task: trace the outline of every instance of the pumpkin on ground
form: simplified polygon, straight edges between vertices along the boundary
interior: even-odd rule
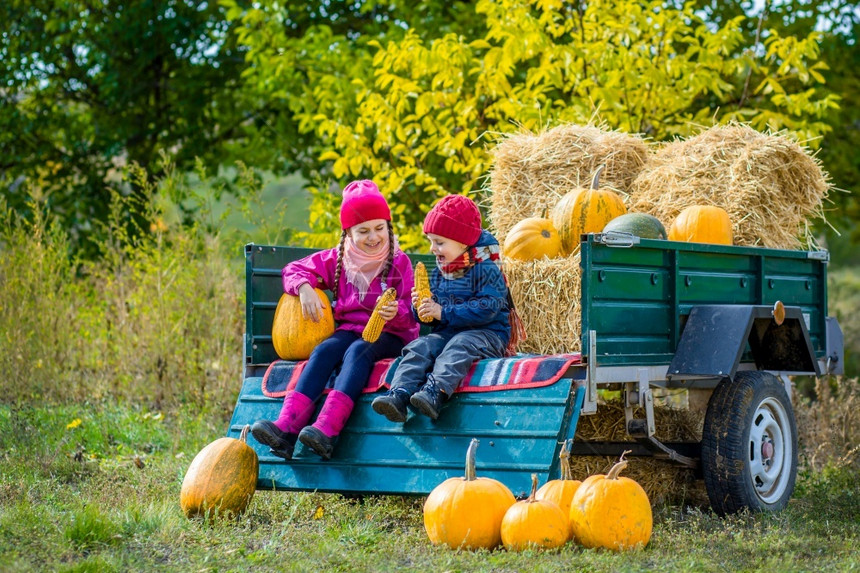
[[[549,501],[555,503],[562,511],[565,518],[566,525],[568,532],[568,539],[572,538],[572,532],[569,526],[569,517],[571,502],[575,493],[580,486],[582,482],[578,480],[574,480],[572,476],[569,459],[571,446],[573,440],[567,440],[563,445],[559,456],[561,469],[561,478],[556,480],[551,480],[545,483],[536,493],[535,499]]]
[[[626,213],[613,219],[606,224],[602,231],[603,233],[616,232],[622,232],[629,233],[639,238],[654,239],[667,239],[667,233],[663,224],[655,217],[651,215],[642,213]]]
[[[668,235],[669,240],[676,241],[717,244],[731,245],[733,241],[732,225],[728,214],[723,208],[707,205],[693,205],[683,210],[676,218],[670,227]]]
[[[538,479],[536,474],[532,474],[532,487],[530,496],[525,500],[517,502],[509,508],[505,514],[501,524],[501,540],[507,550],[520,551],[531,547],[554,548],[562,546],[568,539],[568,519],[558,505],[552,501],[536,499]]]
[[[214,441],[202,449],[191,462],[182,483],[180,495],[180,506],[187,517],[205,516],[212,517],[217,514],[239,515],[246,509],[255,492],[259,471],[259,464],[257,454],[246,442],[247,434],[251,426],[247,425],[241,431],[239,439],[225,437]]]
[[[561,240],[555,227],[549,219],[537,217],[532,217],[522,220],[512,227],[506,236],[503,247],[503,253],[505,257],[524,261],[539,259],[544,257],[553,258],[561,254]]]
[[[653,522],[651,506],[645,491],[636,481],[618,475],[628,464],[622,453],[620,461],[612,467],[606,475],[593,475],[584,480],[574,495],[570,510],[570,522],[573,533],[577,541],[588,548],[602,547],[614,550],[621,550],[647,545],[651,537]]]
[[[551,212],[551,219],[561,239],[563,253],[569,255],[578,250],[581,234],[601,232],[609,221],[628,212],[621,197],[613,191],[608,189],[599,189],[599,178],[604,166],[600,166],[594,175],[592,183],[590,188],[579,188],[567,193],[560,199]]]
[[[446,544],[453,549],[462,548],[472,549],[483,548],[492,549],[501,543],[501,522],[506,512],[516,501],[510,490],[503,483],[490,478],[476,477],[475,468],[475,454],[478,443],[478,439],[472,439],[467,451],[466,458],[465,478],[449,478],[433,489],[425,502],[423,512],[425,529],[432,544]]]
[[[320,289],[315,289],[323,306],[322,316],[318,322],[303,317],[299,296],[282,294],[275,311],[272,328],[272,340],[275,351],[282,360],[303,360],[308,358],[312,350],[321,342],[333,334],[335,327],[331,305],[324,291]]]

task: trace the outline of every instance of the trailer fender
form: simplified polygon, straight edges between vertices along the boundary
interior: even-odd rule
[[[733,378],[738,368],[742,356],[748,344],[757,369],[764,370],[821,375],[804,318],[800,307],[784,307],[784,320],[774,319],[774,307],[763,305],[700,305],[692,308],[680,337],[677,349],[667,371],[667,379]]]

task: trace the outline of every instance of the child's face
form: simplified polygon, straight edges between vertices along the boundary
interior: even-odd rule
[[[448,264],[452,262],[465,252],[469,245],[467,245],[451,239],[446,238],[436,234],[428,233],[427,237],[430,243],[430,251],[436,258],[437,264]]]
[[[377,255],[383,250],[387,252],[389,235],[388,226],[388,222],[384,219],[374,219],[355,225],[348,230],[349,234],[356,246],[364,253],[370,255]]]

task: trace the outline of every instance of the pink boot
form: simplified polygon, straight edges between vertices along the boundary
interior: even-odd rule
[[[334,390],[327,397],[321,411],[313,425],[305,427],[299,434],[298,439],[306,446],[312,449],[324,459],[330,459],[333,448],[334,439],[340,434],[354,407],[354,402],[347,394]]]
[[[299,432],[309,419],[314,410],[313,401],[308,397],[294,390],[286,396],[278,420],[274,422],[267,420],[259,420],[252,425],[251,432],[257,441],[270,447],[271,453],[287,460],[291,460]]]
[[[299,392],[292,391],[286,395],[280,414],[278,418],[273,424],[286,433],[298,434],[307,423],[312,415],[314,410],[314,403],[310,398]]]

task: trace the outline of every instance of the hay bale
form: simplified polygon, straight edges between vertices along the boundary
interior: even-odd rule
[[[578,253],[570,257],[526,261],[504,259],[504,267],[516,309],[525,327],[527,337],[518,348],[519,352],[543,354],[553,354],[573,352],[580,350],[580,327],[581,311],[580,306],[581,284],[580,257]]]
[[[545,215],[564,194],[576,188],[589,185],[596,168],[605,164],[601,177],[601,186],[617,191],[626,196],[634,180],[648,159],[649,153],[646,143],[640,137],[591,125],[565,124],[538,134],[527,132],[509,135],[493,151],[494,159],[489,178],[490,196],[488,219],[491,228],[501,242],[511,227],[524,218]]]
[[[579,420],[575,436],[576,441],[634,441],[627,433],[625,426],[625,415],[623,403],[619,400],[612,400],[607,402],[600,402],[596,414],[583,416]],[[656,432],[655,437],[662,442],[698,442],[702,440],[703,418],[689,409],[663,406],[654,406]],[[634,416],[644,418],[644,412],[637,407],[634,411]]]
[[[688,505],[705,508],[709,504],[703,481],[697,478],[695,470],[681,466],[670,461],[645,457],[632,457],[627,457],[629,464],[621,475],[634,480],[643,487],[653,507],[666,504],[673,505]],[[619,459],[608,456],[577,456],[570,456],[571,473],[574,479],[583,480],[587,477],[596,474],[606,474]]]
[[[715,205],[727,210],[733,224],[734,244],[790,249],[811,248],[815,243],[808,224],[811,218],[824,219],[822,203],[830,187],[817,159],[804,148],[783,133],[763,134],[745,125],[732,124],[710,128],[691,138],[666,144],[653,154],[649,163],[638,175],[630,191],[629,210],[654,215],[668,228],[677,215],[686,207],[697,204]]]

